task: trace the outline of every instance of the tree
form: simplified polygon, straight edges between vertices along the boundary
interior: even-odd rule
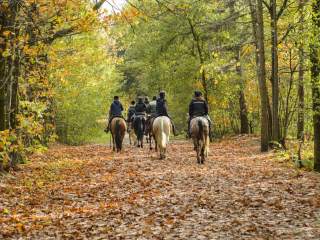
[[[257,51],[256,50],[257,73],[259,85],[261,106],[261,151],[263,152],[268,151],[269,137],[269,128],[268,124],[269,122],[268,118],[271,116],[268,116],[268,91],[266,81],[265,53],[264,38],[264,28],[263,13],[263,9],[262,0],[249,0],[250,10],[251,10],[252,24],[253,34]]]
[[[299,50],[299,63],[298,90],[298,106],[297,127],[297,138],[302,141],[304,140],[304,127],[305,123],[304,118],[305,105],[304,94],[305,96],[304,83],[305,63],[305,59],[304,42],[302,38],[303,34],[304,24],[305,23],[304,12],[305,8],[304,7],[304,0],[300,0],[299,3],[299,16],[300,14],[299,23],[299,28],[298,26],[300,36],[298,46]]]
[[[311,67],[312,94],[313,102],[313,116],[314,138],[314,169],[320,172],[320,41],[319,43],[320,35],[320,0],[315,0],[312,7],[313,9],[313,15],[312,20],[313,24],[312,41],[310,45],[310,58],[312,66]]]

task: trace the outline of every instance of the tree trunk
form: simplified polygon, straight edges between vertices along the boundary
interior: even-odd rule
[[[279,114],[279,89],[278,66],[278,37],[277,20],[278,22],[277,15],[277,1],[275,0],[270,0],[271,14],[271,40],[272,46],[271,50],[272,60],[272,71],[271,75],[272,89],[272,141],[279,142],[280,140]]]
[[[241,63],[241,48],[238,48],[236,52],[237,67],[236,70],[239,77],[239,97],[240,117],[240,133],[243,134],[249,134],[249,127],[248,114],[245,96],[244,91],[244,87],[245,85],[243,77],[243,73]]]
[[[200,65],[201,69],[200,68],[201,74],[201,81],[204,92],[204,97],[207,102],[208,102],[208,90],[206,76],[204,66],[205,61],[204,57],[200,43],[200,39],[198,34],[195,29],[191,19],[188,18],[188,20],[192,35],[197,47],[197,51],[198,51]]]
[[[305,107],[304,98],[304,71],[305,63],[304,65],[305,60],[304,45],[302,39],[300,39],[299,42],[299,55],[298,53],[299,59],[299,68],[298,73],[299,71],[298,82],[298,106],[297,135],[297,139],[301,140],[302,142],[304,139],[304,110],[305,112],[304,105]],[[303,27],[304,21],[304,4],[303,0],[300,0],[299,5],[299,12],[300,16],[299,23],[299,29],[300,37],[302,37],[304,25]]]
[[[312,19],[313,25],[313,37],[311,41],[310,48],[311,52],[310,55],[311,65],[312,63],[311,70],[312,93],[313,101],[313,115],[314,137],[314,169],[320,173],[320,43],[318,39],[320,38],[320,0],[315,0],[313,3],[313,15]]]
[[[261,151],[263,152],[268,151],[269,136],[268,127],[268,97],[268,93],[266,81],[265,53],[264,40],[264,28],[263,13],[263,9],[262,0],[249,0],[250,7],[252,20],[253,34],[255,39],[256,49],[257,69],[257,73],[259,85],[260,98],[261,104]]]
[[[6,129],[6,106],[5,93],[6,88],[3,82],[1,80],[0,83],[3,86],[0,86],[0,131],[2,131]]]

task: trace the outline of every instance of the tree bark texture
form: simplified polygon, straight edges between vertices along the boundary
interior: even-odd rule
[[[313,107],[313,116],[314,138],[314,169],[320,173],[320,41],[319,43],[320,35],[320,0],[315,0],[313,3],[313,15],[312,19],[313,25],[313,37],[311,41],[310,48],[311,72],[312,89]]]

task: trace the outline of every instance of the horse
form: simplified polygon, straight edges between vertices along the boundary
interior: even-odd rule
[[[154,116],[150,116],[147,120],[146,122],[145,135],[146,135],[148,140],[150,140],[146,142],[148,143],[149,141],[149,147],[151,151],[152,149],[152,143],[153,135],[152,130],[153,122],[155,118]]]
[[[209,141],[210,143],[209,136],[209,124],[208,120],[204,117],[196,117],[191,120],[190,125],[190,130],[191,136],[193,140],[194,146],[194,148],[197,153],[197,160],[198,164],[204,164],[205,158],[208,157],[209,149]]]
[[[127,127],[126,122],[123,118],[119,117],[116,117],[112,119],[110,127],[111,131],[113,146],[113,151],[115,151],[119,152],[122,150],[122,146],[126,131]]]
[[[156,118],[153,122],[152,129],[152,134],[154,138],[155,142],[155,148],[157,152],[158,148],[160,149],[160,159],[166,159],[167,145],[169,142],[169,138],[172,126],[171,121],[168,117],[164,116],[161,116]]]
[[[134,132],[137,138],[137,146],[143,148],[143,141],[145,129],[145,117],[143,116],[136,116],[133,121],[133,124]]]
[[[134,124],[131,122],[128,123],[128,127],[129,143],[131,145],[136,145],[137,143],[137,138],[134,132],[134,130],[132,126]]]

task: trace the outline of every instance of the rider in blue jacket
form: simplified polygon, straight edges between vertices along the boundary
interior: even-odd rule
[[[110,124],[113,118],[118,117],[124,118],[123,117],[122,113],[124,109],[119,99],[119,96],[114,96],[114,100],[111,105],[109,111],[109,119],[107,128],[105,130],[106,133],[110,131]]]

